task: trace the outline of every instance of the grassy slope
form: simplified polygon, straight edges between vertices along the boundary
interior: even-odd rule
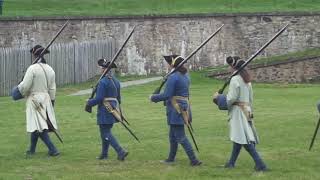
[[[61,132],[66,143],[62,146],[52,134],[53,139],[62,153],[58,158],[46,158],[46,149],[41,141],[35,156],[30,159],[25,159],[24,153],[29,143],[29,137],[25,132],[24,101],[18,102],[13,102],[8,98],[0,98],[0,133],[0,177],[4,179],[127,179],[233,179],[319,179],[318,164],[320,159],[318,155],[320,147],[317,139],[313,151],[309,152],[307,150],[318,116],[315,107],[318,96],[319,85],[290,85],[254,84],[256,125],[262,142],[258,148],[266,162],[273,171],[263,174],[252,173],[253,163],[247,153],[243,151],[240,155],[237,167],[233,170],[226,170],[220,167],[227,159],[232,146],[228,139],[228,130],[226,112],[219,111],[211,102],[211,93],[221,87],[222,82],[203,77],[198,72],[192,76],[191,98],[196,136],[200,150],[199,158],[204,162],[202,167],[192,168],[180,147],[175,165],[171,166],[160,164],[159,160],[166,158],[168,149],[167,130],[164,109],[161,103],[157,104],[150,103],[147,97],[159,83],[157,82],[150,84],[123,89],[123,107],[127,118],[131,123],[133,128],[143,143],[136,143],[120,125],[116,125],[113,131],[123,146],[131,152],[126,162],[117,162],[115,152],[110,148],[110,159],[106,161],[99,161],[95,159],[100,150],[100,141],[94,113],[90,115],[83,111],[83,107],[86,96],[71,97],[67,96],[68,90],[59,88],[59,95],[57,99],[56,110]]]
[[[77,15],[136,15],[159,14],[170,14],[193,13],[221,13],[230,12],[234,13],[241,12],[274,12],[301,11],[308,12],[320,10],[320,1],[316,0],[289,0],[285,1],[279,0],[268,0],[264,1],[258,0],[181,0],[104,0],[46,0],[47,1],[39,0],[4,0],[4,16],[34,16]]]

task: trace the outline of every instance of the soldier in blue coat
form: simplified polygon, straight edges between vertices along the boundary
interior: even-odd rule
[[[189,158],[192,166],[197,166],[201,164],[201,161],[198,160],[188,139],[186,136],[184,128],[184,121],[181,111],[188,112],[189,120],[191,124],[191,113],[189,103],[189,91],[190,79],[187,73],[187,69],[183,66],[174,73],[169,76],[166,85],[164,92],[160,94],[154,94],[149,98],[153,102],[165,101],[167,116],[167,122],[170,127],[169,131],[170,151],[167,159],[162,162],[169,163],[174,162],[178,147],[178,144],[181,144]],[[180,63],[183,61],[183,57],[176,55],[169,56],[164,56],[165,60],[167,61],[171,68],[175,68]]]
[[[118,155],[118,160],[123,161],[128,154],[128,152],[121,147],[116,139],[112,134],[111,130],[113,126],[113,124],[119,122],[108,109],[107,111],[107,107],[110,107],[111,109],[115,109],[120,110],[119,106],[121,102],[120,89],[120,82],[113,76],[110,71],[106,76],[101,79],[98,85],[96,93],[96,97],[87,101],[87,105],[92,107],[93,106],[98,105],[97,116],[97,124],[99,125],[101,138],[102,142],[102,150],[100,156],[97,158],[101,160],[108,158],[108,150],[110,145],[114,148]],[[102,68],[102,72],[106,69],[111,62],[104,59],[98,59],[98,65]],[[115,68],[117,67],[114,63],[111,68]]]

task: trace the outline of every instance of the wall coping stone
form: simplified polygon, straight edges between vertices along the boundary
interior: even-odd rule
[[[207,13],[185,14],[181,14],[159,15],[140,15],[108,16],[47,16],[49,17],[42,16],[24,17],[20,16],[10,17],[6,17],[0,16],[0,21],[36,21],[59,20],[68,20],[66,19],[75,20],[94,20],[101,19],[105,20],[107,19],[112,20],[127,19],[125,20],[131,19],[135,19],[139,20],[144,19],[175,18],[197,18],[220,17],[245,17],[268,16],[320,16],[320,12],[260,12],[258,13]]]

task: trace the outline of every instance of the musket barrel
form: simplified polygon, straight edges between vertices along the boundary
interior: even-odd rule
[[[40,55],[31,63],[33,64],[37,63],[42,57],[47,49],[50,47],[55,40],[61,33],[65,28],[67,25],[69,21],[68,19],[63,26],[62,26],[58,32],[48,44],[41,52]],[[23,81],[24,76],[23,75],[20,82]]]
[[[96,85],[96,88],[99,82],[111,69],[111,67],[121,52],[124,47],[125,46],[132,35],[135,29],[135,26],[131,31],[130,33],[122,45],[118,50],[112,59],[112,60],[109,64],[108,66],[100,77]]]
[[[220,95],[221,94],[222,94],[225,89],[230,82],[231,78],[236,75],[242,70],[256,57],[269,45],[282,33],[283,33],[288,26],[289,24],[286,25],[280,30],[266,43],[257,51],[237,70],[233,72],[235,73],[232,73],[232,74],[225,83],[222,88],[218,91]]]
[[[175,72],[186,62],[195,54],[206,44],[219,32],[220,32],[220,31],[224,25],[223,23],[217,30],[213,33],[204,41],[192,52],[180,63],[179,62],[179,66],[178,64],[176,68],[175,68],[167,75],[165,76],[167,77],[171,74]]]
[[[34,60],[32,64],[33,64],[37,63],[40,58],[42,57],[45,52],[52,44],[61,33],[65,28],[69,22],[69,21],[68,19],[65,23],[60,29],[57,33],[53,38],[41,52],[39,56]]]
[[[98,86],[100,80],[110,71],[113,64],[117,58],[124,47],[125,46],[132,35],[135,29],[135,25],[134,28],[133,28],[128,36],[122,45],[118,50],[114,56],[113,56],[112,60],[102,74],[96,84],[95,87],[92,92],[90,98],[91,99],[93,98],[96,92],[96,90]],[[89,105],[85,105],[85,111],[89,112],[90,114],[92,111],[92,107],[88,106]]]
[[[180,63],[178,63],[180,64],[176,66],[178,67],[172,69],[169,73],[165,75],[162,82],[161,83],[160,87],[159,87],[155,90],[153,94],[157,94],[160,93],[161,89],[169,76],[170,75],[175,72],[186,62],[198,51],[211,39],[221,30],[224,25],[223,23],[219,28],[204,41],[194,50]]]

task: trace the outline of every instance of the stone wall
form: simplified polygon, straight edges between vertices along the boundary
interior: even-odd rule
[[[288,59],[287,61],[279,62],[275,62],[267,64],[261,64],[249,66],[249,71],[252,76],[253,80],[257,82],[269,82],[267,83],[274,82],[298,83],[305,82],[320,82],[320,55],[315,57],[310,57],[302,59]],[[209,75],[209,77],[214,77],[220,79],[225,79],[230,76],[230,73],[223,71],[224,72],[219,72]]]
[[[239,55],[244,58],[248,57],[253,53],[269,39],[282,27],[288,23],[290,24],[287,30],[266,49],[260,56],[266,56],[277,55],[313,47],[319,47],[320,43],[320,13],[315,13],[311,14],[283,13],[269,14],[217,14],[185,15],[157,16],[104,17],[71,17],[69,25],[57,40],[57,42],[84,41],[99,39],[100,40],[109,37],[116,39],[118,47],[125,39],[130,30],[136,25],[136,30],[128,44],[121,55],[118,63],[121,67],[121,72],[133,74],[149,74],[160,73],[166,70],[166,65],[161,56],[174,53],[186,56],[221,25],[225,24],[221,32],[218,34],[189,61],[189,67],[193,69],[200,69],[203,67],[219,65],[223,64],[226,56],[231,55]],[[56,18],[0,18],[0,47],[10,47],[31,46],[38,43],[42,44],[46,44],[65,21],[65,18],[54,17]]]

